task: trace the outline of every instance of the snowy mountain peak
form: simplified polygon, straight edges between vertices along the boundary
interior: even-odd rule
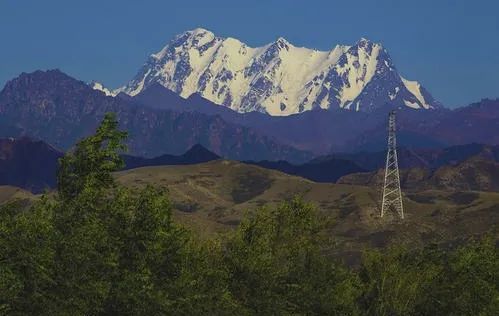
[[[318,108],[340,108],[358,111],[370,111],[389,104],[417,109],[430,109],[440,106],[419,83],[402,78],[398,73],[389,55],[381,44],[362,38],[352,46],[338,45],[329,51],[324,51],[294,46],[282,37],[267,45],[260,47],[251,47],[236,39],[219,37],[206,29],[199,28],[179,34],[157,53],[152,55],[139,72],[127,85],[113,92],[124,92],[134,96],[156,82],[186,98],[196,93],[213,102],[240,112],[260,111],[272,115],[288,115]]]
[[[89,85],[90,86],[95,90],[101,91],[102,92],[107,96],[115,96],[116,94],[112,91],[100,83],[96,81],[92,81]]]
[[[192,30],[189,30],[176,36],[173,41],[175,41],[179,39],[190,40],[191,40],[191,43],[198,41],[201,39],[205,38],[212,39],[216,36],[215,35],[214,33],[206,29],[202,28],[196,28]]]
[[[278,47],[285,48],[290,46],[294,46],[291,43],[284,38],[283,37],[279,37],[275,42],[275,45],[280,46]]]
[[[206,29],[199,27],[189,31],[186,32],[194,35],[205,34],[210,34],[212,37],[214,34],[212,32]]]
[[[205,45],[215,40],[219,40],[222,38],[217,38],[212,32],[202,28],[196,28],[196,29],[188,31],[178,35],[166,46],[159,52],[151,55],[151,57],[160,60],[166,57],[168,57],[169,53],[175,53],[181,50],[191,49],[193,48],[197,49],[201,49]]]
[[[364,37],[361,37],[358,41],[357,43],[359,44],[363,43],[362,44],[364,43],[369,44],[367,43],[372,43],[372,41]]]

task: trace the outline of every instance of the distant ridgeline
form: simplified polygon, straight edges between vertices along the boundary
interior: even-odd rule
[[[63,156],[62,152],[41,141],[34,141],[27,138],[20,138],[18,139],[0,139],[0,185],[8,185],[20,187],[31,191],[35,193],[40,193],[47,189],[53,189],[56,185],[56,175],[58,167],[58,160]],[[189,150],[183,154],[178,156],[165,154],[151,159],[126,155],[122,156],[125,163],[125,169],[129,169],[157,165],[181,165],[201,163],[219,159],[220,157],[199,145],[195,145]]]
[[[129,149],[131,155],[152,158],[166,153],[180,155],[197,143],[220,156],[241,161],[282,160],[301,165],[317,156],[340,152],[383,151],[386,143],[386,112],[396,105],[379,106],[371,111],[353,111],[342,108],[317,109],[290,116],[272,116],[258,112],[239,113],[227,107],[217,105],[195,93],[186,99],[156,83],[132,97],[122,93],[113,98],[57,70],[24,74],[8,82],[0,94],[0,137],[16,137],[22,135],[42,140],[64,150],[71,148],[79,139],[92,133],[105,112],[116,112],[122,128],[129,132]],[[405,106],[398,111],[398,145],[409,148],[441,148],[472,143],[499,144],[498,122],[499,118],[499,100],[482,100],[481,102],[453,110],[438,107],[433,109],[415,109]]]
[[[449,189],[455,188],[492,191],[499,190],[499,146],[472,144],[439,149],[425,150],[411,150],[403,148],[399,151],[401,166],[404,170],[402,174],[403,187],[416,189],[416,183],[420,187],[430,188],[435,187]],[[38,193],[55,187],[58,161],[64,153],[43,142],[24,137],[16,139],[12,138],[0,139],[0,185],[12,185]],[[380,179],[377,170],[383,168],[385,152],[363,153],[341,154],[319,157],[302,164],[295,164],[285,161],[249,161],[245,162],[267,169],[274,169],[290,175],[296,175],[317,182],[336,182],[361,185],[375,185]],[[148,166],[175,165],[191,165],[220,159],[220,156],[197,144],[181,155],[165,154],[152,158],[124,155],[125,169],[130,169]],[[453,174],[467,177],[446,185],[440,184],[435,177],[445,178]],[[471,169],[475,170],[472,174],[461,171]],[[489,182],[482,180],[491,177],[496,180]]]

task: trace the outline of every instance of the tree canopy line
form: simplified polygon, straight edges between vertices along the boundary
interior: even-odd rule
[[[119,185],[111,174],[123,166],[119,153],[125,149],[126,133],[119,130],[115,115],[107,114],[94,135],[82,140],[60,160],[57,191],[43,196],[27,207],[15,201],[0,207],[0,315],[496,315],[499,310],[499,258],[494,239],[490,237],[468,243],[451,251],[434,245],[415,250],[396,247],[384,250],[367,250],[359,268],[351,269],[328,254],[335,245],[324,226],[328,223],[313,206],[297,198],[275,207],[262,207],[246,217],[235,231],[206,240],[198,238],[172,220],[172,207],[166,191],[150,186],[142,189],[133,189]]]

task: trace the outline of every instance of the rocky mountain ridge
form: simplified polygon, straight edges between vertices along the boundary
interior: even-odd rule
[[[195,112],[181,112],[164,109],[152,109],[120,97],[110,97],[91,88],[86,84],[67,75],[58,70],[50,70],[23,74],[8,82],[0,94],[0,126],[12,126],[1,131],[0,137],[15,137],[23,135],[42,140],[64,150],[71,148],[78,140],[93,133],[106,112],[115,112],[122,128],[129,133],[128,145],[131,154],[148,158],[168,153],[176,155],[181,154],[196,144],[200,144],[218,155],[232,159],[280,159],[305,161],[311,158],[310,154],[279,143],[256,130],[225,121],[221,117]]]
[[[109,95],[124,92],[133,97],[154,84],[160,84],[186,98],[196,93],[213,102],[241,113],[257,111],[276,116],[295,114],[315,109],[346,109],[369,112],[385,106],[386,104],[417,109],[432,109],[442,107],[418,82],[405,79],[400,75],[387,51],[381,44],[362,38],[353,45],[337,45],[329,51],[323,51],[295,46],[282,37],[273,42],[261,47],[251,47],[237,39],[220,37],[205,29],[198,28],[178,35],[157,53],[152,54],[133,79],[121,88],[111,91],[98,83],[93,84],[94,88],[100,90]]]

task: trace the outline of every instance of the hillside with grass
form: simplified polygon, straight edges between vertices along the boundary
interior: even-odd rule
[[[381,194],[375,187],[339,184],[316,183],[305,179],[247,164],[224,160],[219,160],[201,164],[186,166],[166,166],[139,168],[116,173],[117,180],[123,185],[136,188],[142,188],[148,185],[161,186],[168,189],[173,203],[175,218],[203,236],[234,229],[246,215],[263,206],[271,207],[297,196],[312,204],[332,222],[328,230],[330,235],[335,237],[338,252],[356,258],[364,247],[385,247],[390,245],[404,243],[421,246],[430,243],[455,243],[474,235],[479,236],[491,231],[498,235],[497,226],[499,222],[499,192],[489,192],[428,190],[407,192],[404,196],[404,204],[406,217],[403,221],[391,214],[381,220],[379,212]]]

